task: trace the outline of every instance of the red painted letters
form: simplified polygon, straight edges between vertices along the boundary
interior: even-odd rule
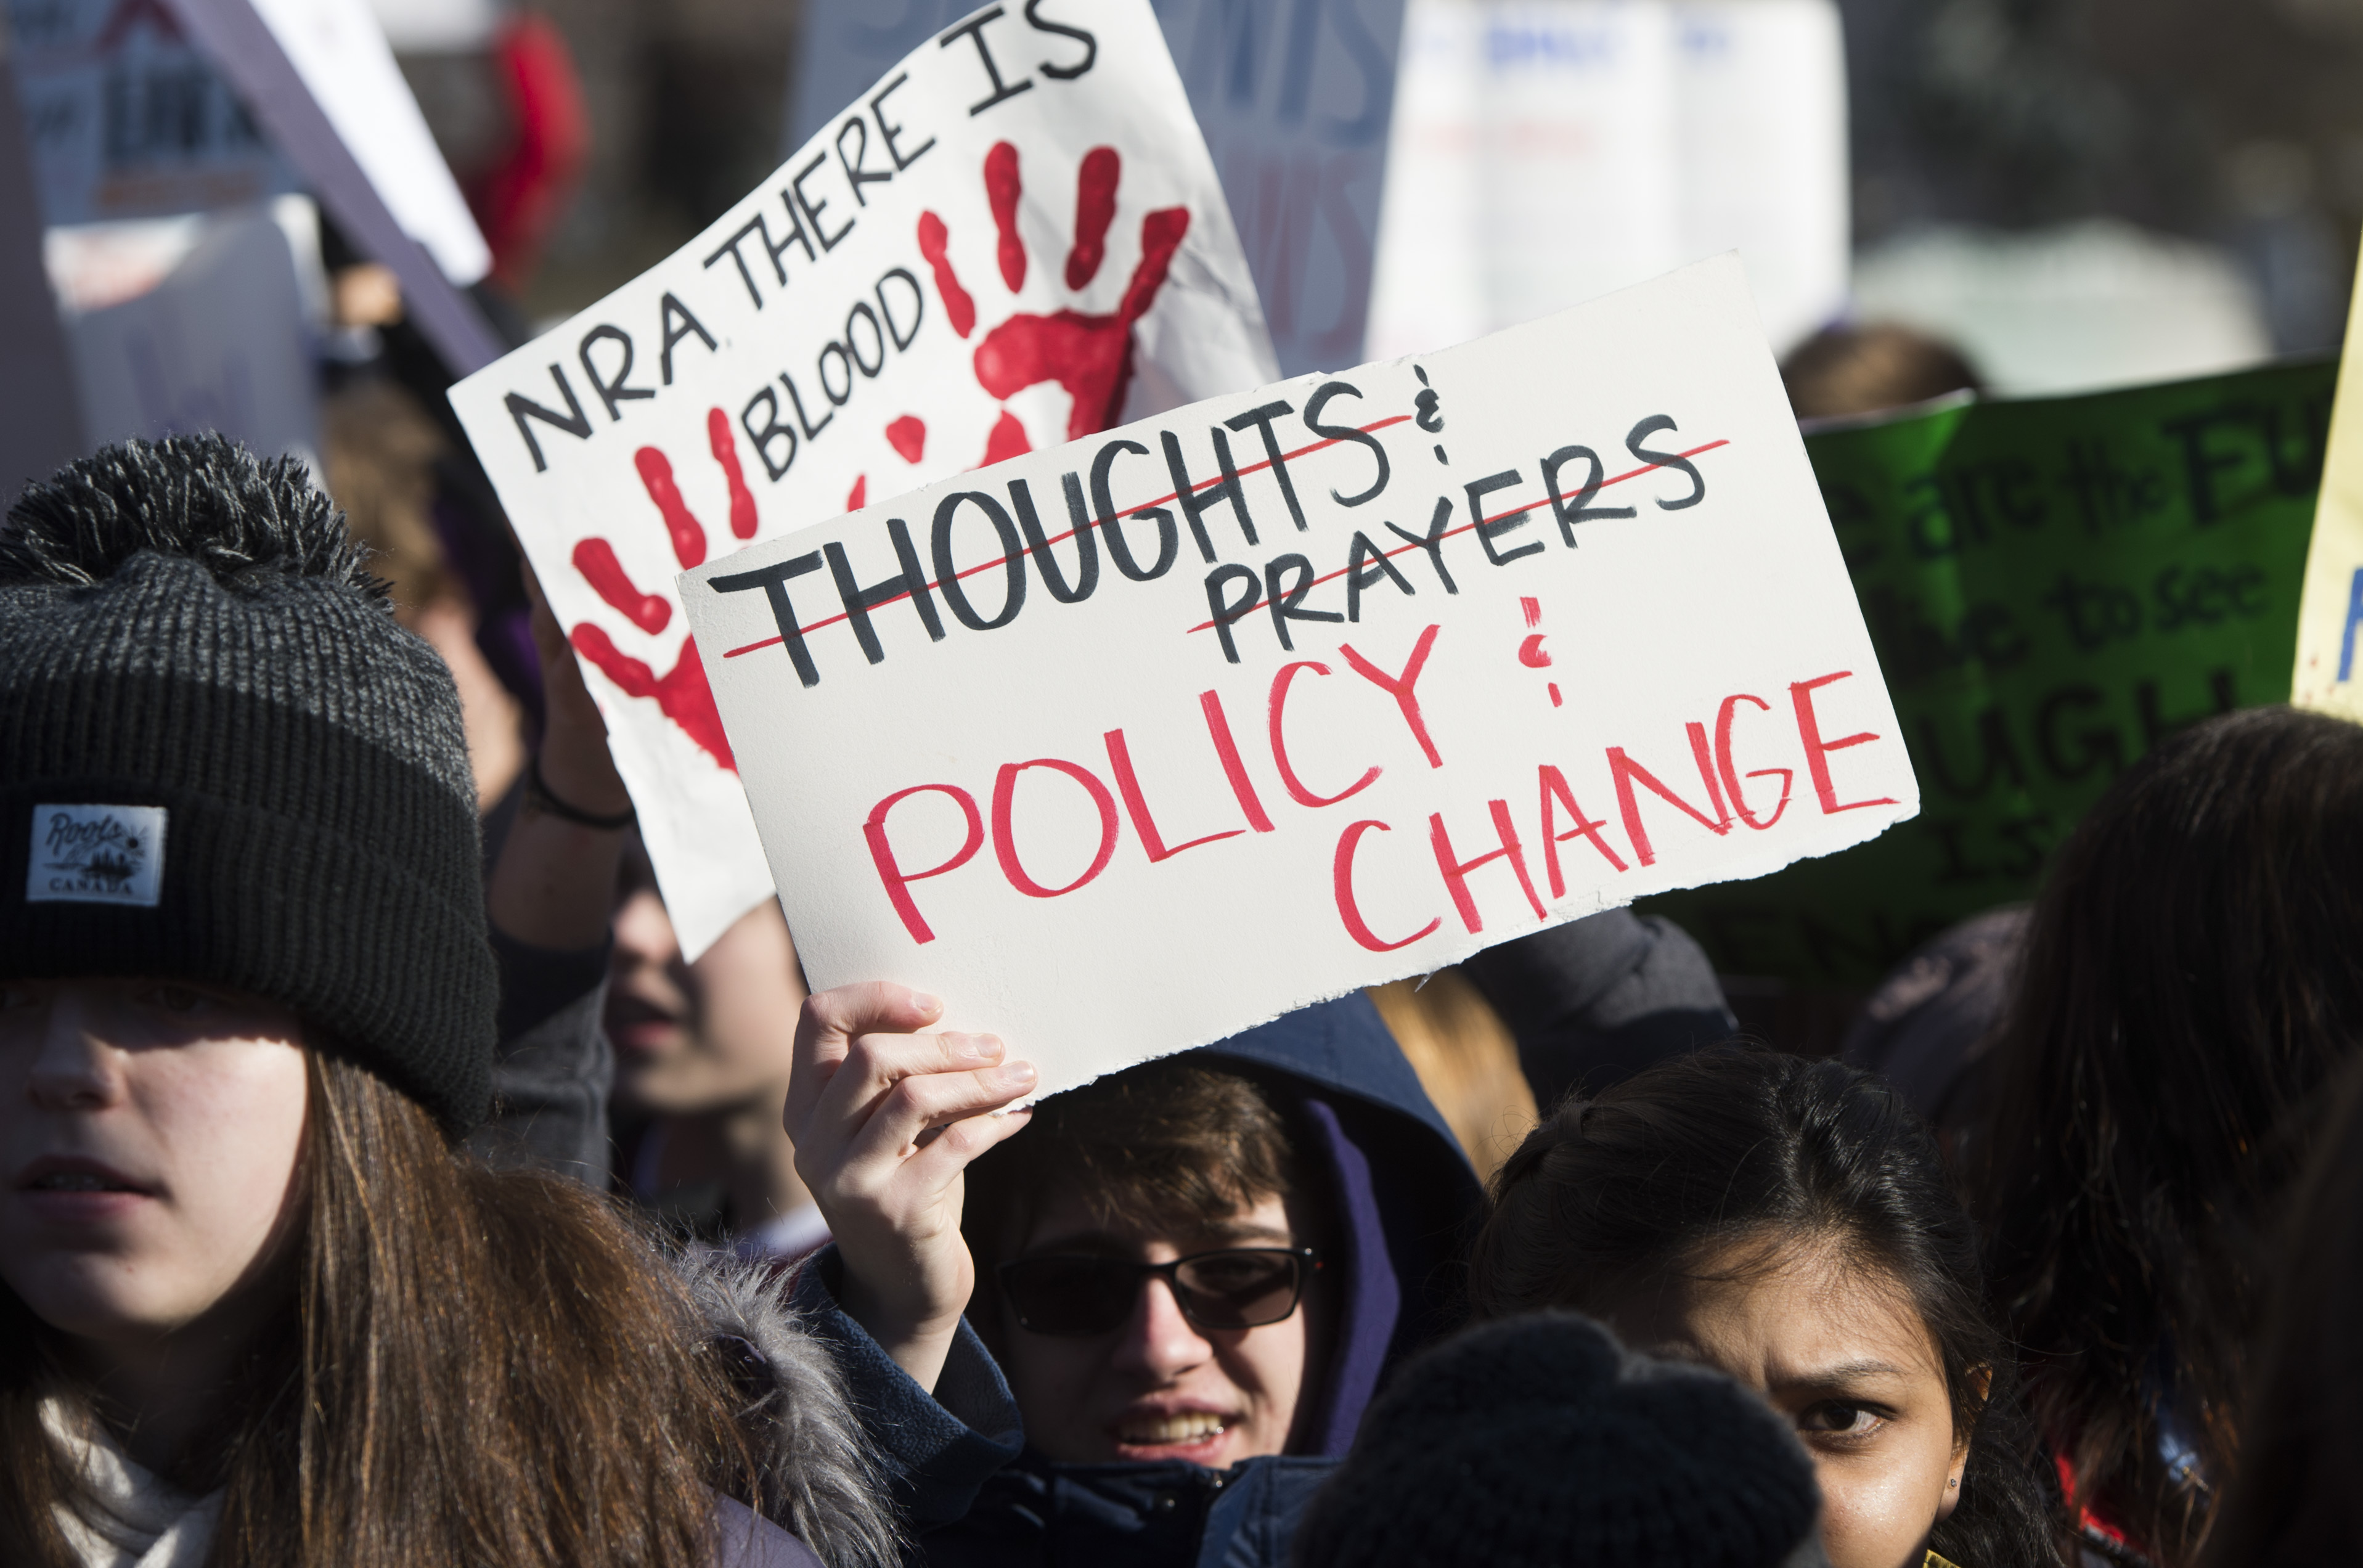
[[[1442,768],[1442,760],[1429,735],[1416,698],[1415,686],[1440,628],[1432,623],[1423,630],[1400,676],[1390,676],[1348,645],[1340,645],[1340,654],[1357,673],[1389,693],[1396,702],[1406,723],[1426,756],[1432,768]]]
[[[1336,804],[1361,791],[1380,777],[1382,770],[1377,765],[1370,766],[1358,781],[1335,795],[1322,796],[1308,789],[1296,774],[1288,756],[1283,735],[1284,709],[1290,687],[1297,673],[1307,669],[1326,677],[1330,673],[1326,665],[1312,662],[1295,662],[1282,667],[1272,679],[1268,706],[1270,744],[1277,769],[1291,797],[1302,805],[1316,808]]]
[[[1792,769],[1770,768],[1751,771],[1743,776],[1750,779],[1778,774],[1782,780],[1780,798],[1769,817],[1759,820],[1746,803],[1732,755],[1732,733],[1736,706],[1743,701],[1769,712],[1769,704],[1751,695],[1739,694],[1725,698],[1718,709],[1714,747],[1718,771],[1731,807],[1751,828],[1761,830],[1771,828],[1785,811],[1794,776]]]
[[[1360,914],[1351,887],[1354,858],[1359,840],[1368,830],[1391,831],[1385,822],[1365,819],[1351,823],[1340,837],[1333,860],[1333,890],[1340,917],[1352,939],[1369,951],[1379,952],[1392,951],[1420,940],[1440,929],[1441,917],[1434,918],[1412,935],[1396,941],[1387,941],[1372,931]]]
[[[1137,777],[1122,728],[1106,731],[1104,740],[1122,798],[1151,863],[1160,862],[1188,849],[1243,834],[1247,829],[1232,829],[1207,835],[1168,849],[1155,823]]]
[[[946,873],[965,864],[976,853],[983,838],[983,827],[975,799],[966,791],[950,784],[933,784],[909,787],[887,796],[873,808],[864,825],[864,836],[888,895],[915,943],[933,941],[935,935],[918,910],[907,888],[910,883]],[[962,847],[944,862],[925,872],[906,873],[900,868],[885,830],[886,817],[895,805],[913,795],[929,792],[945,794],[959,803],[966,817],[966,833]]]
[[[1473,935],[1483,930],[1483,923],[1467,884],[1467,873],[1494,861],[1507,859],[1536,917],[1545,918],[1545,907],[1534,887],[1519,840],[1505,802],[1497,798],[1488,803],[1500,847],[1466,862],[1459,861],[1440,814],[1430,814],[1431,842],[1438,868],[1467,930]]]
[[[1567,889],[1557,845],[1580,835],[1588,840],[1614,870],[1621,873],[1628,869],[1626,862],[1599,831],[1604,821],[1590,819],[1578,804],[1559,768],[1546,763],[1538,769],[1540,812],[1548,876],[1553,899],[1563,897]],[[1575,824],[1565,832],[1555,832],[1554,812],[1562,806]]]
[[[1641,817],[1634,785],[1636,781],[1719,837],[1729,831],[1730,822],[1727,814],[1713,818],[1699,811],[1630,757],[1622,747],[1609,747],[1606,754],[1625,828],[1641,866],[1653,864],[1657,857]],[[1718,813],[1723,811],[1719,791],[1708,771],[1710,765],[1698,737],[1693,735],[1694,752]],[[1689,727],[1694,732],[1702,728],[1694,724]]]
[[[1817,679],[1792,684],[1790,690],[1808,767],[1824,815],[1876,806],[1897,804],[1891,796],[1841,804],[1837,801],[1826,754],[1880,739],[1874,732],[1862,732],[1827,742],[1822,739],[1811,695],[1817,688],[1851,676],[1851,671],[1841,671]]]
[[[996,857],[1006,879],[1015,890],[1031,897],[1048,898],[1074,892],[1096,878],[1111,861],[1118,833],[1115,803],[1104,784],[1087,769],[1064,760],[1045,758],[1002,765],[996,776],[993,805],[993,835]],[[1048,887],[1033,880],[1021,866],[1014,840],[1012,817],[1016,780],[1026,770],[1047,767],[1072,778],[1086,789],[1098,811],[1101,827],[1100,845],[1089,868],[1074,881],[1062,887]]]

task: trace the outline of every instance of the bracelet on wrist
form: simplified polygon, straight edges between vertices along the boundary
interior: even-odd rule
[[[592,813],[564,801],[550,790],[542,773],[538,751],[529,757],[525,779],[524,806],[527,810],[544,813],[591,829],[612,831],[621,830],[633,825],[637,817],[636,809],[628,806],[621,813],[607,815]]]

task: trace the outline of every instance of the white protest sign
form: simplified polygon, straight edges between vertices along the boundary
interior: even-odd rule
[[[305,185],[361,250],[397,272],[410,314],[449,366],[464,374],[494,358],[499,342],[460,288],[486,275],[490,252],[365,0],[9,0],[10,18],[26,43],[17,64],[47,222],[51,226],[242,206]]]
[[[1356,364],[1362,360],[1404,0],[1291,0],[1286,4],[1237,5],[1232,0],[1159,0],[1157,8],[1242,234],[1284,374]]]
[[[237,89],[250,112],[304,176],[307,188],[356,247],[397,274],[408,315],[454,373],[471,373],[497,357],[500,342],[462,288],[486,275],[491,254],[364,0],[153,0],[163,6]]]
[[[1046,1094],[1148,1056],[1217,1039],[1309,1001],[1447,964],[1503,939],[1667,889],[1755,875],[1858,842],[1917,811],[1918,791],[1851,584],[1737,261],[1725,256],[1534,324],[1435,354],[1234,395],[949,481],[683,574],[684,597],[804,967],[815,986],[890,978],[945,995],[957,1027],[995,1029],[1042,1069]]]
[[[1371,351],[1387,356],[1429,349],[1515,323],[1726,249],[1740,250],[1771,340],[1784,350],[1835,317],[1847,298],[1849,232],[1844,59],[1834,0],[1411,0],[1369,331]]]
[[[235,94],[189,40],[161,0],[8,0],[12,52],[35,161],[44,218],[51,227],[184,213],[258,202],[296,189],[295,171],[270,144]]]
[[[1283,374],[1359,362],[1370,303],[1373,250],[1384,183],[1403,0],[1292,0],[1242,5],[1234,0],[1154,0],[1156,10],[1240,232]],[[968,0],[805,0],[791,112],[792,134],[798,141],[815,133],[849,100],[850,89],[952,22]],[[1023,7],[1028,17],[1089,18],[1093,8],[1079,0],[1033,0]]]
[[[802,528],[885,494],[1276,375],[1251,281],[1179,81],[1146,0],[1116,0],[1090,8],[1087,26],[989,6],[922,44],[742,203],[662,265],[452,391],[452,402],[587,670],[684,951],[693,955],[772,888],[698,653],[680,618],[672,578],[683,567]]]
[[[66,315],[89,446],[134,438],[216,430],[266,456],[290,452],[317,465],[316,375],[306,339],[301,287],[287,235],[268,214],[251,213],[196,219],[203,232],[186,256],[157,284],[119,304]]]
[[[1681,261],[1734,248],[1742,255],[1769,338],[1781,352],[1829,323],[1846,306],[1852,253],[1847,82],[1841,19],[1835,0],[1679,0],[1674,8],[1678,38],[1681,216]]]

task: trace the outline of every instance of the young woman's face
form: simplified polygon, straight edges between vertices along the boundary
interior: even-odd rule
[[[1146,1280],[1125,1323],[1103,1335],[1076,1338],[1033,1333],[1018,1326],[989,1277],[978,1292],[996,1292],[999,1330],[993,1346],[1021,1411],[1028,1441],[1053,1460],[1074,1462],[1183,1460],[1220,1470],[1245,1459],[1285,1452],[1309,1367],[1321,1352],[1326,1294],[1310,1289],[1295,1312],[1279,1322],[1237,1330],[1201,1329],[1182,1315],[1173,1292],[1161,1278]],[[1081,1198],[1062,1198],[1038,1218],[1019,1257],[1088,1254],[1153,1264],[1224,1248],[1292,1248],[1307,1245],[1289,1205],[1273,1194],[1220,1224],[1185,1234],[1098,1223]]]
[[[653,891],[640,890],[627,899],[616,915],[605,1023],[616,1054],[616,1094],[619,1103],[658,1115],[693,1115],[726,1110],[757,1098],[767,1100],[775,1117],[784,1099],[799,1011],[805,994],[793,942],[777,903],[769,899],[728,928],[693,964],[685,963],[665,906]]]
[[[189,1326],[260,1278],[291,1229],[307,1094],[305,1058],[295,1017],[272,1003],[165,981],[103,980],[0,983],[0,1278],[48,1324],[77,1339],[128,1347]]]
[[[1854,1263],[1835,1247],[1809,1247],[1766,1268],[1761,1244],[1746,1244],[1703,1262],[1697,1278],[1671,1288],[1663,1298],[1613,1314],[1612,1326],[1635,1349],[1709,1364],[1757,1390],[1792,1420],[1814,1461],[1825,1501],[1823,1540],[1833,1568],[1918,1568],[1929,1532],[1956,1505],[1969,1448],[1956,1441],[1952,1407],[1938,1351],[1916,1308],[1892,1276]]]

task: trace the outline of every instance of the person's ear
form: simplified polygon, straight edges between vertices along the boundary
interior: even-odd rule
[[[1947,1473],[1946,1490],[1938,1504],[1936,1519],[1940,1522],[1950,1517],[1959,1502],[1976,1420],[1962,1424],[1962,1435],[1957,1439]],[[1991,1393],[1993,1368],[1981,1365],[1969,1369],[1967,1379],[1973,1391],[1981,1415],[1983,1405]]]
[[[1970,1444],[1966,1440],[1958,1444],[1948,1470],[1945,1491],[1938,1503],[1935,1520],[1941,1523],[1951,1516],[1959,1504]]]

